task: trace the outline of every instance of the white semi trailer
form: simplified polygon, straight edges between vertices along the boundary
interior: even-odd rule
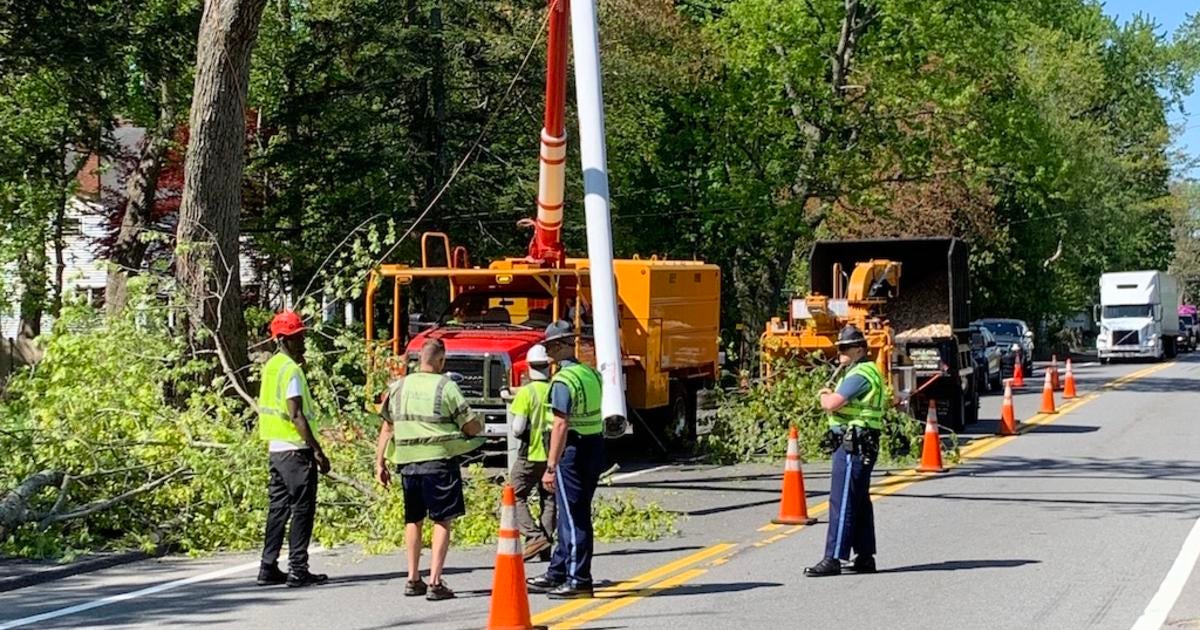
[[[1176,355],[1179,330],[1178,307],[1180,303],[1179,284],[1173,276],[1161,271],[1130,271],[1104,273],[1100,279],[1100,303],[1097,307],[1096,318],[1100,326],[1097,348],[1100,361],[1105,364],[1115,358],[1135,357],[1156,359],[1172,358]]]

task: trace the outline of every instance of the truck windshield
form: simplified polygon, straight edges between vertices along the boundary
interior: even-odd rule
[[[982,325],[990,331],[993,335],[1013,338],[1020,337],[1022,333],[1020,324],[1009,322],[983,322]]]
[[[1124,318],[1149,317],[1153,317],[1153,310],[1151,305],[1143,304],[1138,305],[1104,305],[1102,315],[1104,319]]]

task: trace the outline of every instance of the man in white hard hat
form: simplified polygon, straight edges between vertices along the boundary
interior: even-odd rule
[[[528,380],[517,392],[509,407],[510,429],[519,442],[519,451],[510,474],[510,482],[514,489],[516,500],[516,514],[519,527],[525,539],[524,556],[526,560],[537,557],[548,561],[551,552],[552,536],[556,526],[556,505],[554,493],[546,489],[541,482],[547,466],[547,444],[553,416],[550,410],[549,395],[550,359],[544,346],[538,343],[529,350],[526,357]],[[541,508],[540,519],[534,520],[529,505],[529,498],[535,492]]]

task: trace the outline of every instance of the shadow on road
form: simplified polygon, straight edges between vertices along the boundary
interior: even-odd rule
[[[1012,568],[1032,564],[1039,564],[1041,560],[1017,559],[1009,560],[955,560],[899,567],[879,569],[878,573],[940,572],[993,568]]]
[[[662,548],[643,548],[623,549],[609,550],[592,554],[597,557],[604,556],[611,556],[616,557],[653,554],[682,552],[698,550],[704,548],[699,545],[691,545]]]
[[[653,587],[638,589],[612,591],[616,596],[657,597],[699,595],[741,592],[764,588],[770,588],[783,586],[783,584],[774,582],[731,582],[727,583],[695,584],[687,584],[670,587]]]

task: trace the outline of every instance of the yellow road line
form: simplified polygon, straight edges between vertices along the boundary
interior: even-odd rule
[[[679,586],[705,573],[709,570],[697,568],[686,571],[650,587],[645,588],[566,620],[554,626],[554,630],[570,630],[578,627],[585,623],[601,618],[659,592]]]
[[[597,597],[617,597],[613,601],[566,619],[555,625],[555,630],[567,630],[600,618],[660,592],[683,584],[705,573],[708,569],[691,569],[646,588],[639,587],[660,577],[734,547],[734,543],[711,547],[617,585],[602,595],[603,589],[597,591]],[[1083,395],[1062,405],[1055,414],[1036,414],[1021,424],[1019,432],[1024,433],[1049,424],[1097,397],[1100,392],[1110,390],[1171,366],[1173,362],[1153,366],[1125,375],[1103,385],[1095,392]],[[910,469],[895,473],[872,488],[871,494],[875,497],[891,495],[926,479],[936,478],[938,474],[923,474]],[[946,468],[956,467],[1013,440],[1016,436],[993,435],[974,439],[960,450],[960,461]],[[578,600],[542,613],[532,620],[535,625],[560,617],[585,607],[597,600]],[[795,534],[807,526],[800,525],[791,527],[783,532],[753,543],[752,548],[766,546]],[[824,501],[809,510],[809,515],[814,517],[828,511],[830,502]],[[713,560],[709,566],[714,567],[728,562],[733,553]],[[782,527],[775,524],[767,524],[756,531],[771,532]],[[623,595],[618,593],[638,587],[636,592]],[[693,558],[704,553],[705,557]]]
[[[721,543],[706,548],[609,587],[598,588],[595,592],[595,599],[574,600],[539,613],[532,618],[533,625],[542,625],[591,605],[598,599],[611,599],[625,595],[630,591],[656,581],[676,571],[718,555],[735,547],[735,543]]]

